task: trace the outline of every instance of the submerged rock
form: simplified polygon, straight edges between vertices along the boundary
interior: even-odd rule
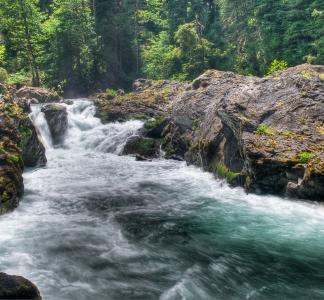
[[[33,99],[34,103],[36,99],[39,103],[43,103],[58,102],[62,99],[58,94],[45,88],[31,87],[23,87],[17,91],[17,97],[22,98]]]
[[[22,277],[18,276],[11,276],[4,273],[0,273],[0,299],[9,299],[38,300],[42,299],[39,291],[35,285],[28,280]]]
[[[54,144],[61,144],[63,141],[68,128],[68,116],[66,107],[62,105],[58,104],[48,104],[42,107],[42,111],[44,114],[49,127],[52,138]]]
[[[170,95],[160,111],[156,110],[149,117],[162,118],[165,122],[151,123],[149,130],[143,130],[144,137],[150,132],[150,136],[161,140],[167,158],[185,159],[189,163],[199,166],[234,185],[243,185],[248,192],[277,194],[309,199],[324,200],[324,66],[301,65],[263,78],[243,76],[229,72],[209,70],[185,88],[177,88]],[[147,92],[148,81],[142,80],[135,83],[135,92],[123,96],[128,99],[128,104],[116,99],[103,106],[98,105],[99,116],[110,116],[118,113],[124,121],[130,117],[128,107],[131,107],[131,117],[141,112],[146,103],[155,102],[153,95],[161,94],[164,88],[159,88],[157,84]],[[112,119],[108,117],[105,121]]]

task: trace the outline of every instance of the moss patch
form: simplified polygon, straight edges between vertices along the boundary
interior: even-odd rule
[[[237,179],[241,174],[242,173],[237,173],[232,171],[228,168],[222,163],[217,163],[215,166],[214,172],[221,178],[226,179],[229,183],[233,183],[235,179]]]

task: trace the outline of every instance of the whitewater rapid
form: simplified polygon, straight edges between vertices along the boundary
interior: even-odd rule
[[[67,107],[69,116],[69,129],[63,146],[58,148],[53,147],[47,125],[39,106],[35,106],[31,116],[41,135],[47,150],[48,165],[44,168],[28,170],[25,174],[25,197],[15,212],[0,217],[0,271],[24,276],[37,284],[44,300],[129,299],[193,300],[202,299],[324,299],[324,207],[315,203],[299,202],[271,196],[246,195],[242,189],[232,189],[209,174],[180,162],[159,159],[151,162],[137,162],[134,157],[119,156],[127,139],[136,134],[143,124],[139,121],[103,125],[94,115],[95,109],[91,102],[85,99],[79,99]]]

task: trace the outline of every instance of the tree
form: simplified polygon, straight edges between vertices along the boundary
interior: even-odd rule
[[[40,85],[40,61],[39,59],[42,55],[43,51],[42,42],[44,38],[42,30],[42,23],[44,19],[44,16],[37,5],[37,0],[2,0],[0,12],[1,25],[2,31],[6,37],[8,48],[8,54],[14,56],[16,68],[31,71],[33,84],[37,86]]]

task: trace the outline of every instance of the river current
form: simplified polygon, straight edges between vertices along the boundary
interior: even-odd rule
[[[53,148],[45,119],[38,106],[33,107],[32,117],[47,148],[48,165],[44,168],[27,170],[24,175],[25,185],[25,197],[15,212],[0,217],[0,266],[2,272],[24,276],[34,282],[39,288],[44,300],[159,300],[302,299],[324,299],[324,207],[318,204],[291,200],[270,196],[246,195],[242,189],[229,187],[209,174],[180,162],[160,159],[149,162],[137,162],[134,158],[119,155],[127,139],[138,131],[143,124],[139,121],[103,125],[94,115],[94,106],[87,99],[80,99],[68,106],[69,128],[63,147]]]

